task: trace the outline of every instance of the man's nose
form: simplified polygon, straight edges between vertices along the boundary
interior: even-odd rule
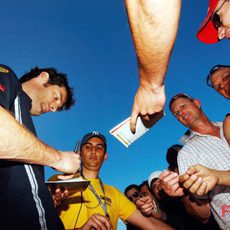
[[[53,102],[50,107],[50,111],[52,112],[56,112],[57,110],[57,104],[56,106]]]
[[[222,89],[225,87],[225,83],[224,82],[220,82],[219,84],[219,88]]]
[[[94,153],[96,153],[96,149],[97,151],[96,146],[92,146],[91,151]]]
[[[185,111],[183,109],[179,111],[179,116],[183,118],[185,114]]]

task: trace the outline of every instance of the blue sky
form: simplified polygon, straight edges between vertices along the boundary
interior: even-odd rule
[[[217,120],[222,121],[228,110],[230,103],[205,85],[205,78],[210,68],[216,64],[229,64],[229,41],[225,40],[213,45],[207,45],[198,41],[195,36],[197,30],[206,15],[209,0],[183,1],[180,24],[176,42],[170,62],[165,82],[167,98],[165,110],[166,116],[144,136],[127,149],[113,137],[109,134],[109,130],[130,115],[134,96],[138,86],[138,76],[136,59],[123,1],[119,0],[64,0],[29,0],[2,0],[0,17],[1,25],[0,48],[1,62],[12,67],[18,76],[37,65],[41,67],[54,66],[60,71],[68,74],[70,83],[74,88],[77,103],[70,111],[44,115],[34,118],[38,136],[41,140],[54,147],[61,150],[72,150],[76,142],[87,132],[96,130],[106,135],[108,142],[108,151],[109,157],[101,171],[101,178],[106,182],[115,186],[123,191],[125,187],[131,183],[141,183],[153,171],[166,168],[165,154],[167,149],[170,145],[175,144],[186,129],[175,120],[168,109],[168,102],[173,95],[179,92],[185,92],[199,98],[201,101],[203,110],[207,113],[211,120]],[[52,175],[55,171],[46,168],[46,178]]]

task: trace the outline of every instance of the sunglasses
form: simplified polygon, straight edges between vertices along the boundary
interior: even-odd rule
[[[141,194],[137,191],[135,192],[130,196],[127,198],[132,202],[134,202],[136,198],[138,198],[140,195]]]
[[[222,23],[219,15],[217,14],[220,9],[221,9],[225,2],[229,1],[227,0],[225,0],[222,4],[213,14],[211,18],[211,20],[213,24],[213,25],[217,31],[218,29],[218,28],[222,26]]]
[[[217,13],[217,12],[213,14],[212,19],[213,26],[214,26],[217,31],[218,29],[218,28],[222,26],[222,21],[221,23],[220,17]]]

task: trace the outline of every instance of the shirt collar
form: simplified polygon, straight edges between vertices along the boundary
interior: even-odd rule
[[[200,136],[211,136],[207,134],[202,134],[198,132],[194,131],[190,129],[188,130],[187,130],[183,136],[179,139],[180,143],[184,144],[182,145],[186,144],[187,141],[191,139],[195,136],[197,135]],[[212,122],[212,123],[220,128],[220,132],[221,140],[224,136],[223,131],[222,122]]]

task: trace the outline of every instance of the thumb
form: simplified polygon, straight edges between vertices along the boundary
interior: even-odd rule
[[[194,166],[189,167],[186,173],[189,175],[195,174],[195,173],[199,171],[199,169],[198,165],[194,165]]]

